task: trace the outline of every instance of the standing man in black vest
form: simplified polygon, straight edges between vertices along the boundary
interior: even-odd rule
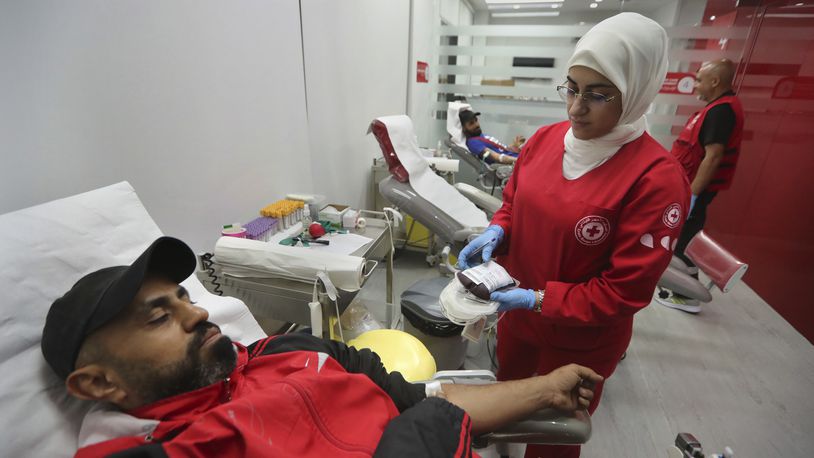
[[[692,196],[689,215],[675,248],[675,254],[689,266],[697,278],[697,268],[684,253],[687,244],[704,226],[707,208],[718,192],[730,188],[739,154],[743,135],[744,115],[740,101],[731,88],[735,73],[735,64],[727,58],[704,63],[696,74],[694,89],[699,100],[708,102],[704,108],[690,117],[683,130],[672,146],[671,152],[683,166],[691,185]],[[699,301],[665,291],[660,292],[657,301],[663,305],[696,314],[701,310]]]

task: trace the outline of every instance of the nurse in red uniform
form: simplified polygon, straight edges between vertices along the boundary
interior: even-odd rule
[[[667,36],[661,25],[636,13],[622,13],[597,24],[579,41],[569,62],[567,79],[557,88],[567,107],[568,121],[540,128],[527,142],[503,193],[503,204],[492,220],[489,228],[460,252],[459,268],[466,268],[493,255],[521,283],[519,288],[491,295],[505,313],[498,324],[498,378],[505,381],[548,372],[564,364],[577,363],[590,367],[607,379],[611,375],[631,340],[633,315],[650,303],[657,282],[669,262],[688,211],[690,188],[678,162],[646,132],[645,113],[658,92],[667,70]],[[579,446],[528,446],[526,457],[579,456]],[[597,387],[589,411],[594,412],[600,399],[602,386]]]

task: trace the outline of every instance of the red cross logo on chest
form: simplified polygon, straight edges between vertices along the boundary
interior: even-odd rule
[[[576,239],[584,245],[591,246],[600,244],[606,240],[610,232],[610,224],[606,217],[594,215],[583,217],[576,225],[574,231]]]

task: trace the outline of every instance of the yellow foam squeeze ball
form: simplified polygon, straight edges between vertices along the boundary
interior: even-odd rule
[[[430,380],[436,371],[436,365],[433,357],[421,341],[415,337],[403,331],[388,329],[379,329],[365,332],[349,342],[348,345],[359,349],[369,349],[377,354],[388,372],[400,372],[407,382]]]

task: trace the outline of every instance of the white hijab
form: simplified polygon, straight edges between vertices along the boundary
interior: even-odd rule
[[[593,69],[607,78],[621,91],[622,113],[617,126],[604,136],[589,140],[576,139],[570,127],[565,136],[565,153],[563,159],[563,174],[568,179],[576,179],[605,162],[625,144],[639,138],[645,131],[647,126],[644,115],[662,85],[666,74],[668,46],[666,32],[658,23],[639,14],[626,12],[618,14],[595,25],[577,43],[575,51],[568,63],[568,68],[578,65]]]

